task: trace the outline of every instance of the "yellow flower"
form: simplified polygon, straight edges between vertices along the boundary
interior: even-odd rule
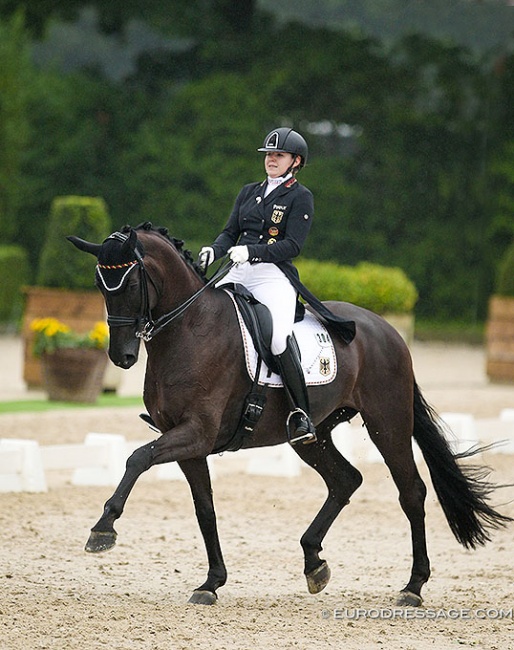
[[[108,327],[105,322],[99,321],[95,325],[93,329],[89,332],[88,336],[91,341],[95,344],[95,347],[101,348],[105,348],[107,344],[109,332]]]
[[[33,320],[30,325],[30,329],[34,332],[34,339],[33,350],[35,355],[39,356],[44,353],[52,353],[61,348],[89,348],[106,349],[108,345],[108,337],[109,331],[106,323],[100,321],[95,324],[92,330],[84,334],[80,334],[71,330],[71,328],[57,319],[50,317]]]
[[[39,332],[45,335],[45,336],[52,337],[59,333],[65,333],[70,332],[70,328],[66,325],[55,318],[47,318],[35,319],[31,324],[30,328],[35,332]]]

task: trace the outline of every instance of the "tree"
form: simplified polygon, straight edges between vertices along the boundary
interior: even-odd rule
[[[67,0],[66,4],[58,0],[0,0],[0,16],[10,18],[21,10],[26,19],[26,25],[32,36],[39,37],[43,35],[46,27],[47,21],[53,17],[58,15],[63,18],[67,19],[72,18],[75,14],[77,7],[86,4],[79,0]]]
[[[121,160],[126,189],[125,204],[133,213],[135,205],[139,216],[168,226],[176,236],[202,243],[210,241],[225,223],[238,190],[243,182],[249,182],[262,175],[262,159],[256,152],[267,126],[266,119],[266,101],[251,92],[252,81],[237,75],[225,75],[219,74],[184,86],[160,117],[146,120],[132,136],[130,145]],[[138,176],[131,174],[131,170],[137,170]]]
[[[510,207],[512,152],[506,144],[512,140],[514,59],[504,55],[494,72],[464,49],[417,34],[385,44],[352,29],[346,32],[311,26],[303,22],[277,23],[254,7],[261,3],[196,0],[160,3],[147,1],[143,17],[167,34],[185,35],[186,48],[181,53],[148,52],[138,60],[136,72],[113,83],[97,68],[65,74],[35,69],[27,86],[32,136],[23,157],[23,193],[14,224],[33,261],[37,260],[42,233],[52,198],[67,193],[104,197],[115,225],[149,220],[168,226],[176,236],[201,245],[209,242],[224,224],[240,185],[264,177],[261,157],[255,152],[266,132],[278,125],[291,125],[306,135],[310,149],[309,163],[299,179],[315,192],[316,215],[305,255],[349,264],[365,260],[403,268],[420,289],[419,314],[481,319],[494,274],[495,261],[511,223]],[[116,0],[102,3],[103,15],[119,13],[112,26],[140,15],[141,3],[131,0],[123,12]],[[332,1],[331,6],[357,6],[356,0]],[[382,0],[374,9],[392,5]]]
[[[103,32],[108,34],[121,33],[128,22],[132,19],[146,20],[162,27],[168,25],[175,30],[198,30],[197,33],[213,32],[226,34],[246,33],[250,30],[256,7],[256,0],[208,0],[115,0],[48,0],[0,0],[0,16],[9,18],[20,9],[25,13],[28,28],[34,37],[39,38],[44,37],[48,22],[53,19],[72,20],[76,18],[81,9],[92,5],[98,12],[100,25]]]
[[[27,42],[25,34],[23,16],[20,11],[5,23],[0,22],[0,227],[4,241],[13,241],[17,231],[16,213],[21,201],[21,158],[28,139],[29,127],[27,112],[27,94],[29,65]]]

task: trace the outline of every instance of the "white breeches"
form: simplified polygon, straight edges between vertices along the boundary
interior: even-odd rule
[[[238,283],[246,287],[254,296],[260,302],[267,306],[271,313],[273,324],[273,330],[271,350],[274,355],[283,354],[287,345],[287,337],[291,335],[294,323],[297,297],[296,291],[282,271],[272,263],[260,263],[253,265],[247,262],[233,267],[227,274],[216,286],[220,287],[227,283]]]

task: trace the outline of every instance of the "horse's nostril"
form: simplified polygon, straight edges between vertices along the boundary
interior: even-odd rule
[[[136,360],[136,356],[131,354],[126,354],[120,361],[118,365],[125,369],[131,368],[135,363],[137,359]]]
[[[135,364],[137,360],[137,356],[132,354],[127,354],[117,358],[112,358],[111,356],[111,361],[117,366],[123,369],[129,369]]]

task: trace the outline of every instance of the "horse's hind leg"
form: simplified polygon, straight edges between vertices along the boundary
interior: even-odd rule
[[[412,418],[400,418],[402,411],[397,403],[395,410],[387,409],[389,416],[387,423],[384,416],[373,417],[363,414],[363,418],[371,438],[383,457],[399,492],[399,502],[410,523],[413,561],[409,582],[402,590],[398,599],[398,605],[420,606],[422,602],[421,589],[430,576],[430,565],[426,546],[425,515],[424,505],[426,494],[426,487],[418,472],[413,455],[411,434],[412,428]]]
[[[304,554],[304,571],[310,593],[318,593],[328,584],[330,577],[330,570],[326,562],[320,558],[319,554],[322,550],[322,542],[330,527],[344,506],[348,504],[350,497],[362,483],[362,474],[344,458],[335,447],[330,434],[333,425],[326,424],[317,427],[318,443],[309,445],[297,445],[293,448],[303,460],[317,471],[324,480],[328,490],[328,496],[322,507],[300,541]]]

